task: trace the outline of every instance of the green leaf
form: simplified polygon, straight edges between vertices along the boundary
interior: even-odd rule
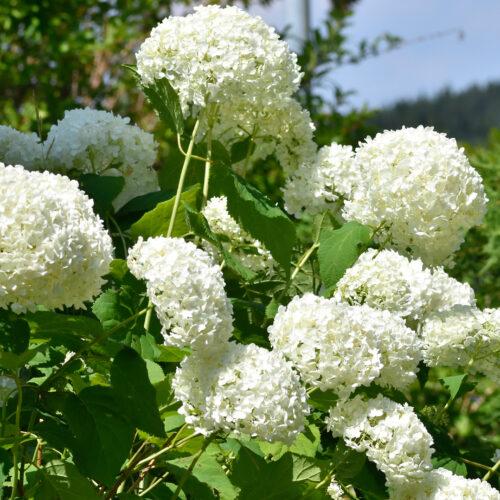
[[[333,467],[336,476],[342,481],[348,481],[357,475],[361,470],[365,464],[366,458],[364,454],[357,452],[346,446],[344,442],[341,439],[337,444],[332,456]]]
[[[453,473],[460,476],[467,477],[467,468],[465,463],[456,461],[450,457],[446,456],[436,456],[432,458],[432,464],[434,468],[444,468],[451,471]]]
[[[296,455],[292,455],[293,465],[293,481],[308,481],[319,482],[321,478],[321,469],[313,458],[309,457],[302,456]]]
[[[135,311],[131,309],[129,305],[122,295],[122,290],[108,289],[97,298],[92,306],[92,311],[101,323],[104,330],[109,330],[115,327],[122,322],[135,314]],[[128,324],[128,328],[132,327]]]
[[[170,200],[160,203],[152,210],[144,214],[136,223],[132,224],[130,231],[131,236],[136,239],[140,236],[146,239],[150,237],[159,236],[166,236],[174,204],[174,197]],[[185,209],[182,202],[196,206],[199,204],[201,189],[198,184],[181,194],[181,202],[176,217],[173,229],[172,236],[182,236],[191,231],[186,221]]]
[[[136,197],[134,197],[118,210],[117,216],[120,217],[127,214],[133,214],[142,213],[154,209],[158,203],[171,199],[175,193],[162,191],[156,191]]]
[[[429,368],[425,363],[421,361],[418,366],[417,379],[419,383],[420,389],[423,390],[428,379],[430,369]]]
[[[298,435],[298,436],[290,448],[290,451],[295,454],[311,457],[311,458],[315,456],[321,441],[321,435],[319,430],[316,425],[310,425],[306,427],[305,431]]]
[[[114,280],[122,281],[129,272],[129,267],[128,269],[127,261],[123,259],[113,259],[110,265],[109,274]]]
[[[363,494],[363,498],[367,500],[384,500],[389,498],[385,486],[385,476],[379,471],[378,471],[374,464],[368,461],[366,461],[361,469],[355,476],[348,480],[344,480],[349,484],[351,484],[356,488],[360,490]]]
[[[268,462],[245,446],[241,446],[237,456],[233,463],[230,478],[233,484],[237,486],[242,490],[238,498],[240,500],[279,500],[285,498],[288,500],[297,499],[302,497],[302,489],[300,483],[294,481],[294,473],[293,458],[291,454],[287,453],[277,461]]]
[[[1,310],[0,313],[0,344],[4,351],[19,354],[25,351],[29,347],[30,329],[26,321],[20,318],[15,314],[9,311]]]
[[[228,200],[228,210],[232,217],[253,237],[263,243],[265,247],[269,250],[276,261],[289,273],[292,252],[296,242],[296,233],[294,224],[280,208],[274,205],[261,192],[235,173],[221,165],[216,165],[213,170],[212,189],[219,195],[225,195]]]
[[[9,472],[12,466],[12,454],[4,448],[0,448],[0,484],[4,484],[5,481],[9,475]]]
[[[78,395],[68,393],[65,398],[61,409],[67,421],[74,438],[71,448],[76,465],[83,474],[103,483],[107,486],[111,486],[129,454],[134,434],[134,428],[122,414],[115,400],[113,391],[110,387],[94,386],[83,389]]]
[[[184,203],[184,207],[188,224],[193,232],[216,247],[222,255],[227,266],[246,281],[251,281],[256,276],[254,272],[242,265],[231,253],[227,251],[217,235],[212,231],[206,219],[201,212],[197,211],[187,203]]]
[[[86,192],[88,196],[94,200],[94,210],[101,215],[106,214],[111,208],[113,200],[119,195],[123,188],[125,183],[124,177],[120,176],[108,176],[92,174],[84,174],[79,177],[78,181],[82,190]]]
[[[250,150],[252,146],[252,142],[251,137],[247,137],[241,141],[234,143],[231,147],[231,164],[237,163],[245,159],[249,154]]]
[[[184,120],[178,95],[166,78],[156,79],[154,83],[149,85],[141,85],[143,92],[165,126],[181,135],[184,133]]]
[[[234,326],[233,335],[241,344],[249,344],[253,343],[265,348],[270,349],[269,335],[266,329],[262,327],[265,317],[265,309],[261,303],[246,300],[236,299],[230,299],[233,307]]]
[[[20,368],[26,364],[37,355],[37,353],[44,351],[50,347],[50,342],[46,342],[32,349],[27,350],[20,354],[16,354],[0,350],[0,368],[8,370],[16,370]]]
[[[335,406],[338,400],[337,394],[330,390],[326,391],[322,391],[318,388],[314,388],[308,395],[309,399],[308,401],[309,405],[315,408],[323,411],[327,411],[331,408]]]
[[[162,414],[165,432],[170,432],[181,427],[185,423],[185,419],[183,415],[181,415],[176,411],[169,411]]]
[[[115,357],[111,366],[111,382],[115,396],[124,414],[137,428],[153,435],[163,437],[165,434],[156,401],[156,392],[149,379],[147,367],[144,361],[135,350],[125,347]]]
[[[266,319],[273,320],[276,315],[281,304],[280,303],[274,296],[269,303],[267,305],[265,309],[265,315]]]
[[[445,387],[449,390],[451,399],[455,399],[468,392],[474,388],[476,384],[471,382],[466,381],[467,374],[461,374],[459,375],[451,376],[441,379]]]
[[[155,356],[154,360],[160,362],[164,362],[177,363],[183,360],[191,351],[186,348],[181,348],[170,346],[158,345],[159,353]]]
[[[221,465],[217,460],[217,456],[221,450],[215,445],[210,445],[197,462],[192,472],[192,476],[198,481],[206,485],[217,492],[217,496],[212,498],[219,498],[222,500],[235,500],[238,496],[238,490],[230,481]],[[193,456],[189,456],[167,461],[167,470],[171,470],[178,479],[187,471],[193,459]],[[201,498],[196,494],[197,489],[195,484],[186,483],[185,492],[192,495],[192,498]]]
[[[36,471],[27,473],[27,479],[30,490],[35,482],[36,486],[36,493],[35,498],[41,498],[53,500],[92,500],[101,498],[94,486],[88,479],[82,476],[74,464],[66,461],[58,460],[52,460]]]
[[[214,161],[218,161],[225,165],[229,167],[231,166],[231,157],[229,152],[221,142],[214,140],[212,142],[212,158]]]
[[[47,311],[40,311],[33,313],[27,313],[26,320],[30,327],[32,339],[46,339],[63,338],[69,336],[74,336],[79,338],[90,339],[94,338],[102,332],[102,327],[100,323],[94,319],[86,316],[76,316]]]
[[[367,247],[371,240],[371,229],[353,221],[344,224],[341,228],[335,230],[327,229],[323,229],[320,234],[320,245],[318,251],[318,257],[320,268],[320,275],[323,282],[328,291],[334,287],[340,278],[344,275],[345,271],[355,263],[359,256]]]

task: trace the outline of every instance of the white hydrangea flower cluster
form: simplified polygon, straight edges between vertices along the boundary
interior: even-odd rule
[[[453,254],[463,242],[465,233],[472,227],[481,223],[485,214],[487,200],[481,178],[474,168],[470,165],[462,149],[458,148],[456,141],[428,127],[419,127],[380,133],[360,144],[352,158],[336,144],[319,152],[316,160],[302,166],[297,176],[289,179],[285,190],[286,208],[292,214],[299,216],[304,212],[315,214],[318,210],[337,209],[333,202],[341,195],[344,201],[341,214],[346,221],[354,220],[375,228],[380,228],[376,236],[377,241],[402,253],[418,257],[427,265],[449,264]]]
[[[125,186],[113,203],[115,209],[119,209],[132,198],[159,190],[156,174],[152,167],[156,159],[156,144],[152,135],[131,124],[129,117],[122,117],[109,112],[86,108],[66,111],[62,120],[51,127],[45,145],[48,156],[48,164],[52,170],[59,171],[72,176],[88,173],[123,176],[125,180]]]
[[[320,149],[316,156],[310,155],[306,162],[302,163],[296,172],[288,178],[283,191],[284,201],[287,212],[299,218],[305,213],[313,215],[326,211],[337,212],[341,208],[337,202],[339,198],[339,192],[344,193],[348,192],[348,184],[350,178],[355,175],[353,166],[354,154],[352,147],[334,143]]]
[[[273,324],[269,327],[270,341],[274,349],[283,353],[293,364],[300,373],[303,380],[312,387],[317,387],[322,390],[334,390],[341,398],[346,397],[360,386],[367,386],[374,381],[380,385],[398,388],[404,388],[416,378],[417,366],[421,358],[419,341],[416,334],[404,324],[402,319],[386,311],[379,311],[366,306],[351,306],[309,294],[294,298],[286,307],[280,306]]]
[[[98,294],[104,281],[101,277],[108,272],[113,252],[112,242],[100,219],[93,211],[93,203],[78,187],[78,183],[60,175],[27,171],[21,166],[6,166],[0,162],[0,308],[10,308],[17,313],[33,310],[38,304],[53,310],[65,306],[84,307],[84,302],[90,300]]]
[[[211,104],[241,101],[266,105],[283,96],[291,96],[297,90],[301,77],[296,55],[290,52],[288,45],[280,39],[274,29],[265,24],[261,18],[251,16],[241,9],[234,7],[205,6],[195,8],[195,13],[182,17],[172,16],[165,19],[155,28],[141,46],[136,56],[138,73],[145,84],[151,84],[156,79],[167,78],[178,94],[184,113],[188,114],[191,105],[197,110]]]
[[[332,499],[337,500],[341,500],[346,497],[345,496],[344,491],[340,485],[337,482],[334,477],[333,477],[327,489],[327,493]]]
[[[386,131],[366,140],[356,151],[354,169],[359,172],[360,183],[354,187],[344,206],[343,215],[346,220],[354,220],[377,228],[383,222],[384,226],[377,236],[377,240],[382,243],[389,237],[389,245],[402,253],[407,253],[420,258],[426,265],[438,265],[446,261],[460,246],[468,229],[481,223],[485,213],[487,199],[485,195],[481,177],[469,163],[462,149],[458,148],[456,141],[430,128],[423,126],[392,131]]]
[[[227,208],[227,198],[224,196],[210,198],[202,211],[212,231],[218,235],[222,235],[229,239],[229,242],[222,242],[227,250],[232,252],[240,260],[242,264],[256,272],[267,272],[273,269],[274,264],[274,260],[270,252],[264,247],[260,241],[256,240],[246,233],[230,215]],[[211,245],[208,245],[207,251],[216,253]]]
[[[299,85],[302,75],[297,64],[297,57],[278,36],[273,28],[265,24],[261,18],[252,16],[237,7],[204,6],[195,8],[195,13],[182,17],[169,17],[156,26],[137,52],[137,69],[144,84],[151,84],[156,79],[167,78],[178,94],[184,114],[199,115],[201,121],[200,138],[211,128],[211,137],[228,147],[250,136],[256,146],[247,159],[236,164],[235,169],[243,174],[256,161],[274,154],[287,173],[291,173],[303,162],[314,156],[317,149],[312,137],[314,128],[309,115],[293,97]]]
[[[207,435],[214,431],[221,430],[229,432],[242,433],[268,441],[279,441],[291,444],[304,427],[305,418],[309,412],[306,393],[290,363],[280,354],[274,351],[269,351],[253,344],[247,345],[227,343],[225,349],[210,358],[205,352],[198,351],[183,360],[175,375],[172,384],[176,398],[183,403],[178,412],[185,416],[186,422],[194,426],[197,431]]]
[[[249,157],[233,165],[234,169],[241,174],[245,174],[256,161],[264,159],[273,154],[284,170],[286,175],[293,173],[302,163],[309,162],[316,156],[317,147],[313,139],[315,127],[307,110],[303,109],[295,99],[287,97],[275,101],[266,106],[242,102],[229,101],[219,106],[218,118],[213,127],[213,136],[229,149],[234,144],[251,136],[253,143],[253,149]]]
[[[190,347],[194,349],[219,349],[221,344],[226,343],[232,334],[232,306],[225,293],[223,277],[220,268],[206,252],[198,248],[192,243],[179,238],[154,237],[144,241],[141,237],[130,251],[128,257],[128,266],[135,278],[146,280],[148,295],[155,308],[162,327],[162,332],[166,344],[181,347]]]
[[[445,311],[458,304],[474,306],[475,302],[474,290],[467,284],[463,284],[448,276],[442,268],[431,270],[424,267],[420,259],[411,260],[392,250],[381,250],[369,249],[361,255],[355,264],[347,270],[343,277],[339,280],[335,294],[337,300],[351,304],[366,304],[374,308],[388,310],[401,317],[416,320],[423,320],[427,314],[437,311]]]
[[[410,482],[414,483],[423,480],[427,472],[432,469],[431,456],[433,452],[433,439],[409,405],[402,405],[380,395],[373,399],[365,400],[360,394],[347,401],[340,401],[330,412],[327,422],[327,427],[334,437],[342,437],[348,446],[359,452],[366,452],[367,457],[385,474],[388,485],[396,487]]]
[[[339,280],[335,294],[335,299],[352,304],[366,304],[374,308],[388,310],[403,318],[420,319],[429,302],[432,279],[432,274],[430,270],[424,268],[420,259],[410,260],[394,251],[369,249],[361,255],[355,264],[347,270],[343,277]]]
[[[426,320],[421,329],[424,361],[430,366],[463,367],[471,364],[469,368],[472,373],[482,373],[494,381],[500,384],[500,309],[488,309],[481,311],[472,307],[458,305],[447,311],[435,313]]]
[[[42,144],[37,134],[33,133],[24,133],[8,126],[0,125],[0,161],[7,165],[23,165],[26,170],[35,170],[41,168],[44,163],[44,152]]]
[[[451,277],[444,271],[442,267],[437,267],[432,270],[431,298],[425,313],[429,314],[433,312],[442,312],[448,310],[457,305],[472,306],[476,305],[475,293],[471,286],[467,283],[461,283]]]
[[[392,488],[390,492],[390,498],[396,500],[500,500],[500,493],[489,484],[479,479],[467,479],[464,477],[456,475],[444,468],[438,468],[425,474],[423,481],[417,484],[412,484],[404,485],[400,487]]]

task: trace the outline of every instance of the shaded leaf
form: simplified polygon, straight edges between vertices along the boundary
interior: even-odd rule
[[[450,457],[444,456],[436,456],[432,458],[432,464],[435,469],[441,467],[451,471],[453,473],[460,476],[467,477],[467,468],[465,463],[456,461]]]
[[[94,319],[86,316],[77,316],[64,314],[48,311],[36,311],[38,312],[26,314],[26,320],[30,328],[32,338],[37,339],[52,339],[60,337],[74,336],[81,338],[92,339],[99,335],[102,331],[102,327],[100,323]]]
[[[340,440],[337,444],[332,456],[333,467],[335,472],[336,477],[340,480],[349,482],[349,480],[359,474],[365,463],[366,459],[365,455],[355,451],[345,445],[344,441]]]
[[[171,199],[176,194],[172,192],[157,191],[135,197],[130,200],[118,211],[117,216],[120,216],[128,214],[135,214],[149,211],[155,208],[158,203]]]
[[[24,319],[19,318],[19,316],[7,310],[0,310],[0,344],[4,351],[19,354],[26,350],[29,346],[30,330],[29,326]]]
[[[277,461],[268,462],[245,446],[241,446],[237,456],[233,463],[230,476],[232,483],[240,488],[241,492],[238,498],[241,500],[253,500],[257,499],[264,500],[297,499],[302,497],[302,489],[299,482],[294,482],[293,458],[291,454],[287,453]]]
[[[49,500],[79,500],[83,499],[88,500],[92,500],[101,498],[94,486],[88,479],[81,475],[75,465],[69,462],[60,460],[53,460],[34,472],[28,472],[27,478],[30,488],[33,487],[33,483],[37,483],[35,498],[41,498]]]
[[[148,100],[157,113],[161,121],[170,129],[182,135],[184,131],[184,120],[178,95],[166,78],[155,79],[154,84],[146,85],[140,85]]]
[[[111,209],[113,200],[120,194],[125,184],[125,179],[121,176],[109,176],[93,174],[84,174],[79,177],[78,181],[81,188],[88,196],[94,200],[94,210],[98,213],[102,215],[106,214]]]
[[[82,473],[109,486],[114,482],[115,478],[128,455],[133,441],[134,428],[122,414],[118,407],[111,387],[93,386],[81,391],[78,395],[72,394],[67,394],[61,409],[68,423],[74,438],[71,447],[76,465]]]
[[[154,435],[162,437],[165,435],[156,400],[156,392],[149,379],[147,367],[144,361],[135,350],[125,347],[115,357],[111,366],[111,381],[115,397],[124,414],[137,428]]]
[[[230,153],[231,157],[231,164],[237,163],[243,160],[250,154],[252,146],[252,141],[250,137],[246,138],[233,144],[232,144]]]
[[[364,465],[358,473],[347,482],[351,484],[363,493],[363,498],[370,500],[383,500],[389,498],[389,496],[384,485],[385,483],[385,476],[378,470],[374,464],[368,461],[365,461]]]
[[[274,205],[258,190],[237,174],[221,165],[216,165],[213,171],[212,190],[219,195],[225,195],[228,200],[228,210],[231,216],[253,237],[263,243],[265,247],[269,250],[274,258],[285,270],[289,273],[292,252],[296,242],[296,233],[294,224],[280,208]]]
[[[323,411],[327,411],[334,406],[335,406],[338,400],[338,396],[332,390],[326,391],[322,391],[318,388],[314,388],[308,395],[309,399],[308,401],[309,405],[315,408]]]

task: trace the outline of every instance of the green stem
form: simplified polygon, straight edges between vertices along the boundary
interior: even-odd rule
[[[208,199],[209,187],[210,172],[211,168],[212,146],[212,132],[210,128],[207,133],[207,159],[205,163],[204,179],[203,186],[203,206],[207,203]]]
[[[164,447],[158,451],[139,461],[135,466],[140,466],[148,463],[156,459],[165,453],[171,450],[175,447],[179,447],[192,439],[200,434],[195,432],[189,436],[183,439],[176,443],[176,439],[169,445]],[[179,435],[180,431],[179,430],[175,436]],[[136,473],[139,470],[135,470]]]
[[[171,237],[178,209],[188,167],[191,160],[195,140],[198,130],[200,124],[200,120],[198,118],[194,126],[189,144],[184,160],[174,201],[174,204],[167,232],[167,238]]]
[[[487,471],[491,471],[492,468],[486,465],[467,459],[466,459],[462,457],[458,457],[459,460],[465,463],[469,464],[473,466]],[[493,471],[495,472],[498,474],[500,473],[497,471]]]
[[[151,300],[149,300],[148,303],[148,309],[145,316],[144,325],[144,330],[147,332],[149,332],[152,315],[153,307]]]
[[[293,281],[299,272],[302,268],[307,262],[316,249],[319,247],[319,243],[315,242],[303,255],[297,264],[290,278],[290,281]]]
[[[488,481],[492,475],[494,473],[499,469],[500,465],[500,460],[498,460],[492,468],[490,468],[488,472],[484,475],[483,480],[484,481]]]
[[[144,448],[147,444],[147,441],[144,441],[137,450],[128,462],[127,466],[124,468],[116,481],[106,495],[105,500],[113,498],[120,490],[124,486],[125,482],[132,472],[138,461],[141,453]]]
[[[195,454],[192,461],[190,465],[181,478],[175,491],[171,499],[172,500],[177,500],[182,489],[189,476],[192,472],[197,462],[208,446],[211,441],[211,436],[204,441],[201,449]]]
[[[19,457],[19,446],[21,438],[20,421],[21,417],[22,401],[22,385],[18,376],[16,375],[14,379],[16,383],[18,393],[17,394],[17,402],[15,418],[16,436],[14,444],[12,449],[13,461],[13,475],[11,497],[9,498],[13,499],[16,498],[18,485],[19,475],[18,463]]]
[[[170,437],[160,450],[140,460],[139,461],[139,456],[146,442],[144,442],[130,460],[127,465],[109,491],[106,495],[104,499],[111,499],[115,494],[127,478],[132,474],[139,472],[143,469],[143,465],[146,465],[146,469],[154,464],[154,461],[160,456],[170,450],[176,445],[176,441],[181,432],[186,427],[186,423],[174,434],[172,442]],[[180,441],[177,445],[185,443],[198,434],[196,433]]]
[[[182,167],[175,197],[166,237],[171,237],[176,217],[180,203],[180,200],[189,164],[192,158],[194,158],[193,154],[192,154],[196,137],[200,123],[199,118],[195,124],[192,132],[190,141],[187,152],[184,152],[180,141],[180,137],[178,134],[178,145],[179,149],[184,156],[184,161]],[[153,307],[151,300],[148,301],[148,311],[145,318],[144,325],[144,330],[149,333]],[[208,158],[206,161],[209,162]]]
[[[141,497],[153,490],[156,486],[166,479],[166,478],[169,474],[169,470],[161,476],[155,480],[151,482],[151,483],[148,487],[137,495]]]

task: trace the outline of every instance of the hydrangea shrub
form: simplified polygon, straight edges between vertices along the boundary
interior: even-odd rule
[[[169,17],[159,24],[138,50],[134,75],[163,124],[176,137],[183,162],[175,194],[160,191],[154,169],[158,139],[118,116],[97,109],[68,110],[44,140],[0,126],[0,470],[4,496],[13,498],[312,499],[498,499],[498,458],[493,437],[486,436],[472,449],[464,449],[448,419],[459,400],[463,406],[485,405],[499,379],[500,319],[498,310],[477,308],[473,287],[446,274],[468,229],[481,223],[487,206],[481,178],[453,139],[423,126],[383,132],[353,148],[334,143],[318,150],[310,117],[294,97],[302,76],[297,59],[273,29],[238,8],[208,6],[185,17]],[[273,155],[287,178],[278,205],[244,178],[250,165]],[[203,184],[189,185],[187,173],[195,168],[203,172]],[[469,397],[476,383],[488,387],[479,396]]]

